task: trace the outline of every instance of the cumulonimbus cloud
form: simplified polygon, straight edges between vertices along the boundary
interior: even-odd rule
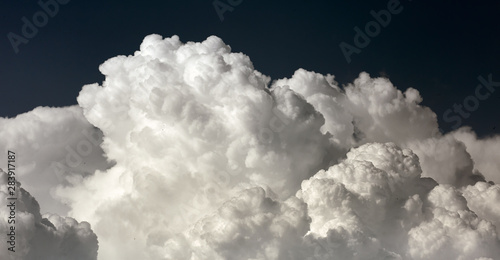
[[[31,170],[20,177],[27,187],[36,189],[35,174],[40,169],[49,177],[46,185],[53,195],[42,200],[68,204],[69,211],[57,214],[90,223],[86,230],[97,235],[99,242],[98,259],[458,259],[493,259],[499,254],[498,221],[498,160],[478,147],[486,146],[489,152],[499,148],[498,136],[480,141],[469,128],[444,135],[439,133],[436,116],[429,108],[420,105],[422,98],[416,89],[398,90],[387,78],[373,78],[364,72],[351,84],[339,86],[332,75],[324,75],[300,69],[290,78],[273,80],[254,69],[249,57],[235,52],[219,38],[212,36],[201,42],[182,43],[177,36],[167,38],[151,35],[146,37],[135,55],[112,57],[99,68],[106,78],[104,83],[85,85],[77,98],[79,106],[56,109],[40,108],[14,119],[0,119],[11,125],[1,131],[42,143],[42,149],[60,154],[49,158],[21,149],[34,163]],[[95,141],[97,148],[85,158],[88,166],[78,166],[72,175],[62,171],[62,177],[55,178],[56,171],[47,170],[49,162],[64,159],[66,145],[84,151],[82,141]],[[12,147],[31,147],[24,143],[1,136],[0,142]],[[97,254],[97,248],[86,242],[78,248],[87,248],[89,255]],[[63,117],[57,127],[43,118]],[[51,223],[62,223],[63,216],[49,215]],[[22,126],[44,121],[30,132]],[[26,248],[36,248],[34,240],[26,242]],[[80,133],[93,130],[92,139]],[[49,146],[57,140],[61,144]]]

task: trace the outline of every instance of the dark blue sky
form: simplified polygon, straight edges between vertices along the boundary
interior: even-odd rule
[[[223,3],[238,3],[231,12],[225,12],[221,21],[213,5],[213,0],[179,1],[93,1],[70,0],[66,5],[60,5],[57,13],[47,21],[27,43],[20,44],[17,55],[8,38],[10,32],[22,36],[23,16],[32,21],[34,15],[43,10],[36,1],[12,0],[0,2],[1,35],[0,46],[0,87],[1,91],[0,116],[11,117],[39,106],[63,106],[75,104],[82,85],[103,81],[97,67],[107,59],[117,55],[129,55],[138,49],[143,37],[154,32],[166,37],[176,34],[184,41],[201,41],[211,35],[219,36],[236,51],[249,55],[256,69],[275,79],[291,76],[296,69],[301,68],[325,74],[334,74],[340,84],[348,84],[363,70],[374,76],[387,76],[401,90],[412,87],[419,90],[424,99],[423,104],[435,111],[444,130],[450,130],[454,123],[443,121],[443,114],[455,104],[462,104],[467,96],[474,95],[479,76],[487,77],[491,73],[493,81],[500,81],[500,1],[419,1],[400,0],[401,12],[391,15],[391,21],[357,54],[353,54],[351,64],[347,62],[339,46],[342,41],[354,46],[355,26],[364,30],[366,24],[374,19],[370,12],[385,9],[390,1],[235,1],[219,0]],[[478,102],[479,106],[460,125],[470,125],[481,135],[499,133],[500,87],[487,98]]]

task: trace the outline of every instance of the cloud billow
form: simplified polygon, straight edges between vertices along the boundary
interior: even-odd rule
[[[14,218],[7,219],[9,208],[4,206],[0,208],[0,213],[2,217],[0,224],[2,230],[11,231],[14,226],[12,244],[2,243],[0,254],[0,258],[8,260],[14,260],[21,259],[25,260],[46,259],[64,259],[87,260],[97,259],[98,243],[97,236],[92,230],[88,222],[79,222],[70,217],[62,217],[55,214],[41,214],[39,205],[35,198],[28,192],[22,188],[18,181],[15,186],[16,201],[12,204],[15,205],[15,215],[9,214]],[[14,202],[6,199],[11,196],[7,187],[7,173],[0,169],[0,200]],[[11,246],[11,250],[7,249]]]

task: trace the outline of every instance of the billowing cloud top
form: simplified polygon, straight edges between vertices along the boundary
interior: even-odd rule
[[[32,168],[19,177],[26,187],[37,189],[37,171],[48,177],[43,184],[52,196],[39,195],[42,205],[60,205],[46,219],[34,218],[34,222],[51,231],[78,229],[73,235],[84,237],[76,240],[61,234],[57,239],[76,241],[71,246],[82,259],[168,259],[470,259],[495,259],[499,254],[500,209],[499,162],[492,151],[500,149],[499,137],[479,141],[472,130],[463,128],[443,136],[438,130],[436,115],[428,108],[420,105],[422,98],[416,89],[398,90],[387,78],[372,78],[364,72],[351,84],[340,87],[332,75],[324,75],[300,69],[290,78],[275,81],[255,70],[249,58],[241,53],[235,53],[219,38],[212,36],[200,43],[182,43],[177,36],[165,39],[157,34],[146,37],[135,55],[113,57],[99,67],[106,78],[103,83],[84,86],[78,97],[79,106],[58,109],[40,108],[14,119],[2,119],[0,143],[29,155],[31,162],[19,162]],[[26,252],[38,252],[42,235],[32,236],[33,231],[19,231]],[[28,153],[34,141],[45,154]],[[59,250],[48,247],[49,254],[60,255]],[[3,255],[16,259],[10,252],[2,251]],[[94,232],[99,240],[99,251],[94,240]]]

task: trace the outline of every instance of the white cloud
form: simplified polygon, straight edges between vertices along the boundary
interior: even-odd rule
[[[449,135],[443,136],[438,136],[412,142],[408,145],[418,156],[423,169],[423,176],[430,177],[442,184],[451,184],[455,186],[460,187],[465,185],[474,184],[477,179],[481,177],[473,174],[474,161],[473,161],[464,144],[458,141],[453,136]]]
[[[451,135],[459,141],[464,143],[467,151],[471,156],[474,162],[474,170],[478,171],[485,176],[488,181],[492,181],[498,184],[500,183],[500,161],[498,156],[498,152],[500,149],[500,136],[493,136],[482,139],[478,139],[475,133],[469,127],[463,127],[451,133]]]
[[[158,249],[166,252],[162,255],[170,259],[189,259],[193,257],[197,259],[299,259],[297,253],[301,253],[297,249],[302,247],[302,238],[309,229],[309,219],[306,208],[306,204],[295,197],[291,197],[285,201],[278,201],[274,199],[272,194],[260,187],[255,187],[243,191],[225,203],[214,213],[205,217],[194,225],[187,231],[175,238],[169,240]]]
[[[476,259],[482,257],[488,257],[493,258],[498,256],[500,252],[499,247],[500,243],[494,226],[491,222],[481,219],[467,207],[467,202],[457,189],[448,185],[439,185],[430,192],[428,196],[428,201],[430,205],[428,212],[428,216],[425,221],[410,231],[408,244],[410,254],[413,259]]]
[[[6,239],[7,231],[14,239],[7,239],[14,242],[10,244],[3,241],[0,252],[0,258],[8,260],[14,260],[21,259],[25,260],[46,259],[71,259],[86,260],[97,259],[98,244],[97,237],[93,232],[89,223],[85,222],[78,222],[74,219],[69,217],[63,217],[53,214],[40,215],[40,208],[38,203],[18,182],[15,186],[15,196],[10,195],[7,183],[7,173],[0,169],[0,201],[13,203],[12,209],[8,207],[4,206],[0,208],[0,226]],[[15,200],[7,200],[13,197],[18,198]],[[16,212],[11,215],[11,211]]]
[[[39,107],[30,112],[19,115],[14,118],[0,118],[0,145],[7,155],[7,148],[19,154],[15,164],[18,169],[18,179],[23,182],[23,186],[33,194],[40,203],[43,212],[62,214],[68,213],[68,207],[53,198],[51,192],[57,185],[76,185],[81,182],[83,177],[91,174],[97,169],[104,169],[109,166],[100,147],[102,134],[84,118],[81,108],[77,106],[58,108]],[[2,169],[7,169],[6,161],[2,160],[0,165]]]
[[[463,192],[463,196],[467,199],[467,204],[471,210],[472,210],[481,218],[490,221],[495,225],[497,230],[497,234],[500,234],[500,207],[497,206],[500,205],[500,185],[495,185],[484,182],[479,182],[472,186],[473,185],[467,186]]]
[[[362,72],[353,83],[340,88],[332,75],[324,75],[299,69],[291,78],[274,81],[269,88],[270,78],[255,70],[249,58],[241,53],[232,53],[230,47],[214,36],[200,43],[182,43],[177,36],[163,39],[160,35],[149,35],[133,55],[111,58],[99,67],[106,79],[103,83],[84,86],[78,97],[79,106],[58,109],[40,108],[13,119],[0,119],[0,144],[11,147],[30,160],[20,159],[20,177],[29,189],[52,190],[56,200],[69,206],[68,217],[89,222],[99,239],[99,259],[449,259],[487,259],[498,255],[499,186],[483,181],[496,181],[500,172],[494,151],[498,145],[498,137],[478,140],[471,130],[463,129],[443,136],[439,133],[435,114],[428,108],[420,105],[422,98],[417,90],[410,88],[401,93],[387,78],[373,78]],[[50,162],[64,160],[69,146],[84,151],[82,141],[91,142],[81,130],[93,130],[95,145],[101,146],[73,166],[74,174],[49,170]],[[55,227],[79,227],[77,234],[90,237],[90,227],[54,215],[46,215]],[[34,195],[49,205],[55,200],[41,192]],[[37,171],[47,179],[39,185],[35,183]],[[86,242],[74,250],[83,250],[92,244]]]
[[[422,100],[419,93],[416,89],[410,88],[403,93],[392,85],[387,78],[372,78],[365,72],[361,73],[354,83],[344,87],[345,92],[339,88],[332,75],[324,75],[299,69],[295,73],[292,78],[278,80],[273,83],[273,87],[287,85],[293,90],[302,95],[319,112],[325,117],[325,124],[322,128],[323,133],[327,132],[331,134],[333,140],[336,144],[347,148],[368,142],[390,142],[402,143],[417,139],[421,139],[432,136],[438,132],[436,116],[430,109],[419,105]]]
[[[174,234],[185,229],[241,190],[255,185],[268,186],[281,198],[286,198],[296,192],[302,180],[312,175],[318,170],[329,165],[343,154],[329,142],[329,136],[320,132],[325,118],[300,96],[285,86],[271,90],[266,89],[269,79],[254,69],[246,55],[234,53],[219,38],[211,37],[201,43],[181,44],[176,36],[163,40],[159,35],[145,37],[140,50],[133,56],[111,58],[99,68],[107,77],[102,86],[90,85],[84,87],[77,99],[87,119],[104,133],[103,146],[107,156],[117,163],[115,167],[87,178],[81,186],[59,189],[57,194],[72,204],[72,216],[93,222],[96,232],[102,239],[102,258],[113,258],[116,253],[112,243],[127,243],[124,238],[135,237],[142,242],[133,242],[120,253],[126,258],[145,257],[150,246],[164,243]],[[134,229],[124,229],[131,224],[129,218],[117,221],[117,213],[133,218]]]

